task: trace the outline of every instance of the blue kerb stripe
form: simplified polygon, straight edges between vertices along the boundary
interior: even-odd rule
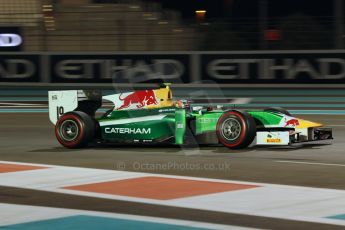
[[[334,219],[343,220],[345,220],[345,214],[341,214],[341,215],[330,216],[326,218]]]
[[[180,230],[205,230],[205,228],[200,228],[184,226],[151,222],[143,221],[132,220],[113,218],[82,215],[77,215],[79,216],[74,216],[61,218],[38,221],[31,222],[0,227],[1,229],[16,230],[47,230],[45,229],[54,230],[64,230],[68,229],[79,230],[110,230],[119,229],[134,230],[138,229],[143,230],[171,230],[175,229]]]

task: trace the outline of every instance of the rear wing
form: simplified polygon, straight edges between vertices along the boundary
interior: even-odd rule
[[[101,107],[102,101],[102,94],[100,90],[65,90],[61,91],[48,91],[49,103],[49,117],[51,122],[55,125],[58,119],[65,113],[72,111],[82,111],[93,117],[95,116],[95,113],[98,108]]]

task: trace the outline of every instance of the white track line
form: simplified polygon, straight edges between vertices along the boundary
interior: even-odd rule
[[[48,107],[43,105],[39,106],[4,106],[0,105],[0,108],[3,109],[19,108],[46,108]]]
[[[236,213],[240,214],[304,221],[319,223],[325,223],[345,226],[345,222],[341,220],[329,219],[328,216],[333,216],[345,213],[345,191],[337,189],[311,188],[307,187],[283,185],[259,183],[239,181],[202,178],[134,172],[61,166],[0,161],[0,163],[11,163],[23,165],[29,165],[46,166],[46,169],[23,171],[4,173],[0,176],[0,185],[7,186],[76,195],[81,196],[101,198],[126,201],[170,206],[174,207],[189,208],[218,212]],[[177,179],[189,179],[201,181],[231,183],[250,185],[258,185],[257,188],[215,193],[203,195],[179,198],[167,200],[161,200],[128,196],[122,195],[99,193],[88,191],[71,190],[64,187],[79,185],[98,183],[102,182],[145,177],[146,176],[154,176]]]
[[[343,167],[345,167],[345,164],[341,164],[325,163],[319,163],[311,162],[295,161],[276,161],[274,162],[283,163],[298,164],[314,165],[330,166]]]
[[[252,98],[233,98],[231,102],[233,104],[247,104],[251,102],[252,100]]]
[[[0,105],[4,105],[17,106],[38,106],[43,104],[36,104],[24,103],[20,103],[6,102],[0,102]]]

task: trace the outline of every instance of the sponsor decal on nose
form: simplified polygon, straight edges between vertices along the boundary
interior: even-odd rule
[[[296,119],[291,119],[287,121],[286,122],[285,127],[288,126],[298,126],[299,125],[299,121]]]

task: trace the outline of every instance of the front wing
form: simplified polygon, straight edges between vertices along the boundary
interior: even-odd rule
[[[257,131],[257,145],[289,145],[297,143],[313,142],[317,142],[329,140],[333,139],[332,129],[328,128],[319,127],[315,128],[310,128],[290,130],[268,131]]]

